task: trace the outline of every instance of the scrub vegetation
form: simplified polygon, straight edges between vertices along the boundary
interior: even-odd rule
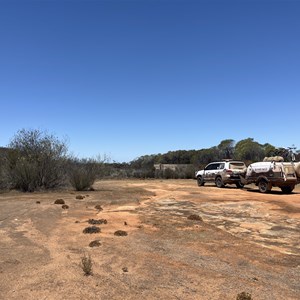
[[[173,179],[185,179],[194,178],[195,171],[212,161],[218,161],[225,158],[229,158],[243,160],[247,164],[257,161],[261,161],[264,157],[280,155],[286,160],[290,160],[290,150],[283,148],[277,148],[270,144],[260,144],[251,137],[237,142],[231,139],[221,141],[219,145],[207,149],[170,151],[164,154],[144,155],[128,163],[122,163],[110,162],[109,157],[102,157],[80,159],[69,154],[66,140],[60,140],[55,136],[45,131],[23,129],[18,131],[6,148],[0,148],[0,189],[15,189],[25,192],[53,189],[70,186],[77,191],[92,191],[95,180],[105,178],[150,178]],[[161,168],[161,166],[172,164],[173,168]],[[300,160],[299,150],[295,160]]]

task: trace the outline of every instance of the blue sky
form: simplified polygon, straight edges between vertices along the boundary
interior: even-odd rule
[[[287,147],[293,144],[300,148],[299,134],[300,82],[300,1],[241,1],[147,1],[27,1],[0,1],[0,99],[1,107],[0,130],[0,146],[6,146],[17,131],[22,128],[46,130],[61,139],[68,137],[70,152],[81,157],[89,157],[106,154],[116,161],[130,161],[142,155],[162,153],[174,150],[186,150],[208,148],[219,144],[221,140],[230,138],[237,141],[250,137],[261,143]]]

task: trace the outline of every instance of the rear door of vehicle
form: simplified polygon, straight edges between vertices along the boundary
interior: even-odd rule
[[[230,170],[232,170],[233,174],[240,174],[244,172],[245,172],[246,166],[243,162],[238,162],[232,161],[234,162],[230,162],[229,167]]]

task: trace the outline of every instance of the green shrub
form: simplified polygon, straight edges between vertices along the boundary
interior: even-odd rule
[[[163,173],[164,178],[167,179],[175,179],[177,176],[176,172],[174,170],[170,169],[165,169]]]
[[[26,159],[20,159],[16,162],[14,170],[12,170],[11,174],[13,177],[13,187],[24,192],[33,192],[38,186],[38,178],[37,180],[38,167],[36,163],[27,161]]]
[[[7,178],[7,185],[11,188],[15,188],[25,192],[32,192],[35,190],[40,188],[47,189],[53,188],[63,184],[65,180],[66,168],[65,169],[67,150],[66,143],[60,141],[54,136],[38,130],[28,130],[22,129],[14,136],[11,142],[8,146],[9,148],[5,156],[5,167]]]
[[[80,191],[92,190],[92,186],[94,183],[96,179],[97,171],[98,167],[97,163],[94,162],[90,160],[89,161],[83,160],[78,160],[74,162],[73,161],[73,166],[71,168],[69,176],[69,179],[72,186],[75,190]]]

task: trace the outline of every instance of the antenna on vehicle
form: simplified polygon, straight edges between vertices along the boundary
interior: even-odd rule
[[[293,150],[296,150],[297,148],[297,146],[296,148],[294,144],[290,147],[288,147],[288,153],[290,157],[292,162],[294,162],[296,160],[295,155]]]

